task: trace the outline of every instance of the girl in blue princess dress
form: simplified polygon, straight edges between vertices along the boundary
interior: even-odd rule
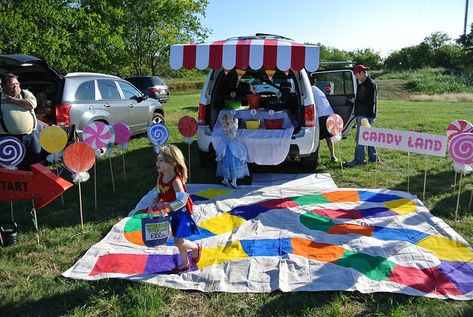
[[[247,155],[247,150],[242,144],[238,142],[237,134],[238,124],[238,120],[229,114],[224,114],[221,119],[221,123],[224,133],[223,133],[221,146],[217,150],[217,167],[216,176],[223,177],[223,184],[229,187],[237,188],[237,180],[250,175],[246,159]]]

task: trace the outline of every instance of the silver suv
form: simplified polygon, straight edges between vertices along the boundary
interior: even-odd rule
[[[130,128],[133,134],[145,133],[149,125],[156,122],[164,122],[164,111],[160,102],[146,96],[128,81],[115,76],[96,73],[72,73],[62,76],[43,61],[33,56],[15,54],[17,55],[0,55],[0,74],[10,72],[18,75],[22,89],[27,89],[36,95],[38,105],[35,111],[39,120],[49,124],[56,124],[60,126],[74,126],[79,135],[88,122],[101,121],[107,124],[112,124],[120,122],[127,124]]]

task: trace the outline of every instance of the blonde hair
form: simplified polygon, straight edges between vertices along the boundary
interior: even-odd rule
[[[188,173],[184,157],[182,153],[179,148],[170,144],[162,146],[158,155],[161,156],[164,161],[170,164],[174,164],[175,171],[186,183]]]

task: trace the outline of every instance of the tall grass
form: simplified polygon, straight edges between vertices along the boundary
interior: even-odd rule
[[[374,74],[378,74],[380,79],[402,79],[406,81],[408,89],[412,92],[428,94],[462,93],[473,93],[473,73],[463,73],[456,71],[439,68],[426,68],[418,70],[397,72],[374,72]]]

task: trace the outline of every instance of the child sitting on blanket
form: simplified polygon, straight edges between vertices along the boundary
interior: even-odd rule
[[[201,245],[185,239],[185,238],[200,233],[197,226],[191,215],[193,205],[186,188],[185,182],[187,178],[187,169],[182,152],[175,145],[164,145],[161,149],[157,157],[156,166],[159,173],[157,181],[157,187],[158,195],[154,200],[150,209],[148,217],[154,208],[159,210],[164,214],[169,215],[171,228],[174,238],[173,242],[178,249],[182,260],[182,264],[173,268],[172,273],[179,274],[189,269],[191,265],[196,265],[200,260],[202,249]],[[192,258],[189,262],[187,250],[192,250]]]
[[[224,132],[221,145],[217,150],[217,165],[216,176],[223,177],[223,184],[229,187],[237,188],[237,179],[239,179],[250,175],[246,160],[247,154],[247,150],[242,144],[238,142],[237,136],[238,120],[229,114],[224,114],[221,119],[221,124]]]

